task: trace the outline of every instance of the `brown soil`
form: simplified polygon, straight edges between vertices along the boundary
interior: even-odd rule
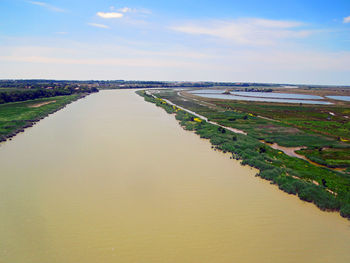
[[[34,104],[27,106],[30,108],[38,108],[42,106],[56,102],[54,99],[53,101],[44,102],[42,103]]]

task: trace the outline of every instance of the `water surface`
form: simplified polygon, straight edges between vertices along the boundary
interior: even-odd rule
[[[207,98],[220,99],[235,100],[248,101],[265,102],[286,103],[294,103],[298,104],[300,103],[307,104],[311,104],[328,105],[333,103],[325,101],[308,100],[288,99],[281,99],[269,98],[249,97],[239,96],[235,95],[221,94],[204,94],[194,93],[195,95]]]
[[[328,98],[336,100],[346,101],[350,101],[350,96],[325,96]]]
[[[230,94],[223,94],[224,90],[217,90],[214,89],[210,90],[198,90],[190,91],[190,93],[203,97],[207,98],[220,99],[234,100],[251,101],[264,102],[287,103],[296,103],[313,104],[328,105],[333,103],[326,101],[313,100],[316,99],[323,99],[322,97],[313,95],[297,94],[278,93],[260,92],[230,92]]]
[[[350,262],[350,223],[335,213],[327,213],[282,192],[267,182],[254,176],[256,171],[229,159],[229,156],[212,150],[209,143],[193,133],[182,129],[172,115],[146,102],[132,91],[103,91],[76,102],[39,123],[0,147],[0,263],[45,263],[180,262],[207,262],[224,263],[240,262],[309,263]]]
[[[265,92],[231,92],[231,94],[243,96],[252,97],[271,98],[291,99],[323,99],[323,97],[314,95],[300,94],[279,93]]]

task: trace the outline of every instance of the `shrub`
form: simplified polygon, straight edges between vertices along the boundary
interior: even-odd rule
[[[341,216],[345,217],[350,218],[350,204],[348,203],[344,204],[343,204],[340,209],[340,212]]]
[[[260,177],[265,179],[268,180],[272,181],[277,178],[280,174],[280,171],[277,169],[267,169],[269,170],[264,170],[260,172]]]

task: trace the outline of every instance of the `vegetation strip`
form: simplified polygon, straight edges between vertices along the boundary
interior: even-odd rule
[[[312,202],[318,207],[323,210],[332,211],[339,211],[342,216],[350,218],[350,178],[348,175],[330,170],[325,168],[315,166],[303,160],[289,156],[262,143],[256,138],[248,133],[248,135],[238,134],[224,128],[216,126],[167,102],[158,94],[154,97],[144,91],[137,91],[139,95],[143,96],[145,100],[165,109],[168,113],[176,115],[176,118],[185,129],[194,131],[203,138],[209,139],[214,147],[223,151],[232,153],[233,158],[241,160],[243,165],[249,165],[260,170],[257,175],[278,185],[279,188],[287,193],[297,195],[301,200]],[[243,119],[254,118],[254,116],[249,116],[236,112],[234,114],[230,112],[230,116]],[[210,112],[209,109],[197,105],[197,107],[202,107],[204,112],[208,112],[207,119],[212,114],[219,114],[218,112]],[[226,115],[226,111],[220,114]],[[190,108],[191,111],[198,112]]]

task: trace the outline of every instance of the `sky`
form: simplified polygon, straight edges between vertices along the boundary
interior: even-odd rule
[[[242,1],[228,0],[203,0],[199,1],[187,0],[167,1],[141,0],[137,1],[95,0],[41,0],[37,1],[21,0],[0,0],[0,79],[23,79],[120,80],[213,81],[251,82],[335,85],[350,85],[350,1],[302,0],[284,1],[278,0],[246,0]]]

